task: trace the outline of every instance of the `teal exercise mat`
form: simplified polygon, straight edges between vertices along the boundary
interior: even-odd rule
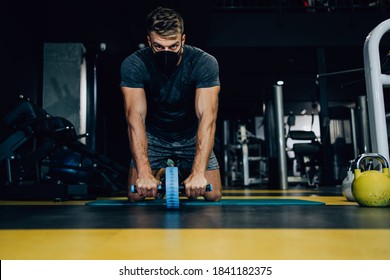
[[[288,205],[306,206],[325,205],[325,202],[319,202],[306,200],[296,199],[230,199],[223,199],[218,202],[210,202],[206,201],[202,198],[197,200],[183,199],[180,200],[180,206],[290,206]],[[138,206],[165,205],[165,199],[157,200],[152,200],[152,199],[139,202],[132,203],[125,199],[109,199],[105,200],[98,200],[87,202],[86,205],[91,206]]]

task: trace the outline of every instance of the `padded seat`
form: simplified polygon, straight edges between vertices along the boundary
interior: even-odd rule
[[[314,132],[312,131],[294,130],[290,130],[289,133],[289,137],[294,140],[310,140],[312,141],[316,139],[317,138]]]
[[[298,170],[305,174],[308,180],[309,186],[314,185],[314,177],[317,171],[319,163],[321,144],[317,141],[317,137],[313,131],[293,130],[289,132],[289,136],[292,140],[307,141],[302,143],[294,143],[292,147],[296,158],[298,166]]]
[[[293,149],[294,153],[301,155],[303,154],[306,155],[315,155],[319,153],[320,152],[320,148],[319,144],[315,143],[295,143],[297,144],[293,144]]]

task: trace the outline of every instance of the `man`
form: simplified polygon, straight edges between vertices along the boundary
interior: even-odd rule
[[[195,47],[185,45],[184,23],[182,17],[178,13],[171,9],[159,7],[151,12],[147,17],[147,39],[149,47],[138,50],[123,61],[121,68],[121,90],[123,94],[125,111],[128,127],[128,134],[132,159],[129,172],[129,185],[137,185],[137,192],[128,194],[129,200],[134,201],[142,200],[148,197],[157,197],[157,187],[160,182],[160,175],[159,170],[167,166],[167,160],[172,159],[178,164],[184,180],[185,194],[188,198],[196,198],[202,196],[209,201],[219,201],[221,197],[221,182],[219,166],[213,151],[220,86],[218,63],[214,57]],[[207,183],[212,185],[212,191],[205,192]]]

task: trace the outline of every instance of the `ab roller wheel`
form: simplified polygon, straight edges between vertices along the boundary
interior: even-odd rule
[[[165,179],[165,189],[166,203],[166,207],[169,209],[178,209],[179,207],[179,191],[178,172],[178,168],[176,167],[168,167],[166,168]]]
[[[166,202],[166,209],[178,209],[180,206],[180,192],[185,190],[184,185],[179,185],[179,174],[178,167],[174,167],[170,166],[171,167],[166,167],[165,172],[165,180],[159,185],[157,190],[161,194],[165,194]],[[136,186],[132,185],[130,191],[133,193],[137,192]],[[206,187],[206,191],[212,191],[212,185],[208,184]]]

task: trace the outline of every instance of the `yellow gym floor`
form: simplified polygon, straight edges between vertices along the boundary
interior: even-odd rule
[[[188,207],[175,211],[153,206],[87,206],[85,201],[0,201],[0,259],[5,260],[126,260],[161,260],[178,259],[187,260],[206,259],[223,260],[227,259],[278,260],[390,260],[390,208],[361,207],[356,202],[348,202],[342,195],[339,187],[308,189],[301,187],[292,187],[287,190],[270,190],[234,187],[224,190],[224,199],[292,198],[323,202],[325,205],[309,206],[305,205],[279,206],[216,206]],[[124,199],[122,196],[109,199]]]

